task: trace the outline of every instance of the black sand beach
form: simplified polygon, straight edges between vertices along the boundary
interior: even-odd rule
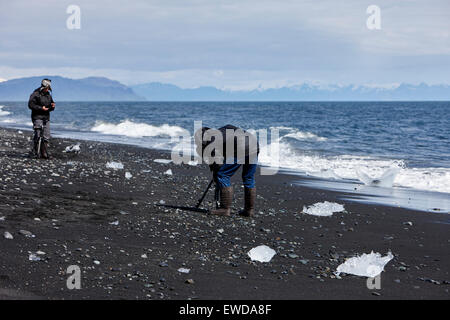
[[[193,166],[155,163],[153,159],[170,158],[167,153],[130,146],[81,141],[81,154],[63,154],[64,148],[76,142],[68,139],[52,139],[52,160],[32,160],[27,157],[31,133],[0,128],[0,299],[309,299],[449,299],[450,267],[449,217],[445,214],[420,212],[399,208],[352,203],[339,200],[341,194],[291,185],[298,177],[285,175],[257,176],[257,215],[253,220],[235,215],[228,217],[214,217],[201,213],[156,206],[162,201],[168,205],[194,206],[210,180],[210,172],[205,165]],[[395,257],[387,265],[381,276],[381,290],[368,290],[365,278],[342,274],[338,280],[333,273],[344,259],[374,250],[384,255],[391,250]],[[322,201],[333,201],[345,204],[346,212],[327,217],[316,217],[301,213],[303,206]],[[248,250],[264,243],[278,252],[270,263],[251,262],[247,255]],[[81,290],[68,290],[66,268],[71,265],[77,265],[82,269]],[[234,214],[242,206],[243,196],[238,174],[235,178]],[[108,161],[118,161],[124,164],[123,171],[105,168]],[[211,208],[213,204],[213,192],[210,192],[203,206]],[[40,261],[30,261],[29,256],[39,251]],[[190,274],[178,273],[179,268],[190,268]],[[124,172],[130,172],[134,177],[126,180]],[[14,239],[5,239],[4,232],[9,232]],[[174,175],[164,174],[170,168]]]

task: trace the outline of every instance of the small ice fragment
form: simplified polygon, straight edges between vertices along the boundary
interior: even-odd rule
[[[30,253],[29,256],[29,261],[39,261],[42,259],[35,254],[31,253]]]
[[[45,255],[46,253],[42,251],[37,251],[36,254],[39,255]]]
[[[164,200],[160,200],[159,203],[160,204],[164,205],[166,202]]]
[[[347,260],[342,264],[338,266],[336,273],[338,275],[341,273],[353,274],[354,275],[372,278],[378,276],[383,270],[384,272],[384,267],[389,261],[393,259],[393,255],[390,251],[386,256],[382,257],[380,253],[374,253],[373,251],[369,254],[363,254],[360,256],[354,257]]]
[[[142,253],[141,258],[146,259],[148,258],[147,254],[143,254]]]
[[[122,211],[122,210],[118,212],[122,215],[128,215],[129,213],[125,211]]]
[[[97,265],[100,265],[100,261],[96,260],[94,260],[93,263]]]
[[[269,247],[265,245],[261,245],[252,249],[248,252],[248,255],[252,261],[267,262],[269,262],[273,257],[276,253],[275,250],[274,250]]]
[[[216,231],[221,234],[225,231],[223,230],[225,229],[221,228]]]
[[[177,271],[181,273],[183,273],[188,274],[190,271],[190,269],[184,268],[179,268]]]
[[[4,238],[7,239],[11,240],[14,239],[12,235],[12,234],[7,231],[5,231],[4,234]]]
[[[157,163],[168,164],[172,162],[172,160],[168,159],[154,159],[153,161]]]
[[[28,238],[33,238],[36,236],[30,232],[31,231],[24,230],[20,230],[19,233]]]
[[[65,148],[64,153],[79,153],[81,151],[80,146],[80,144],[74,144],[76,145],[71,145]]]
[[[316,203],[308,207],[303,207],[303,211],[302,212],[310,215],[321,216],[330,216],[334,213],[339,212],[341,212],[345,210],[343,205],[337,203],[333,203],[326,201],[324,202]]]
[[[120,170],[124,168],[123,164],[121,162],[117,162],[111,161],[113,162],[108,162],[106,165],[106,167],[112,169],[116,170]]]
[[[117,221],[114,221],[108,224],[113,225],[117,225],[115,226],[119,225],[119,221],[115,220]]]
[[[5,216],[1,216],[3,217],[0,217],[0,221],[4,221],[5,220]]]
[[[173,174],[171,169],[169,169],[165,172],[164,173],[164,174],[169,175],[173,175]]]
[[[196,161],[190,161],[189,160],[188,165],[193,166],[197,166],[198,164],[198,162]]]
[[[130,172],[126,172],[125,174],[125,178],[127,179],[131,179],[133,177],[131,173]]]

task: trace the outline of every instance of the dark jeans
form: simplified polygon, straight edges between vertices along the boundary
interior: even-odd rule
[[[242,175],[243,185],[247,188],[255,188],[255,176],[257,164],[238,164],[235,158],[234,163],[230,164],[224,163],[220,168],[214,175],[214,178],[219,188],[222,188],[231,186],[231,178],[242,165],[243,167]]]
[[[35,133],[35,137],[39,138],[39,135],[42,134],[45,141],[48,142],[50,139],[50,120],[33,119],[33,128]]]

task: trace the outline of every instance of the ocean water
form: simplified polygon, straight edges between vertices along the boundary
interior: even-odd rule
[[[59,136],[139,145],[144,147],[169,150],[176,144],[170,140],[188,130],[193,135],[194,121],[202,121],[204,126],[219,127],[229,123],[247,129],[268,129],[279,129],[279,153],[275,155],[263,151],[260,157],[261,165],[278,166],[292,172],[335,181],[356,181],[367,186],[385,188],[401,188],[437,192],[450,196],[450,102],[59,102],[52,116],[53,135]],[[25,102],[0,102],[0,126],[30,129],[30,112]]]

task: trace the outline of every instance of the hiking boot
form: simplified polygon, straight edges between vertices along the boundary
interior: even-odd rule
[[[40,142],[40,138],[36,133],[33,139],[33,147],[32,152],[34,157],[36,158],[40,158],[41,148]]]
[[[244,209],[239,212],[239,215],[246,217],[252,217],[254,216],[255,206],[256,192],[256,188],[244,188],[244,194],[245,204]]]
[[[219,209],[211,210],[211,214],[214,215],[230,216],[231,212],[231,207],[233,196],[233,189],[230,185],[230,187],[225,187],[220,189],[220,205]]]

